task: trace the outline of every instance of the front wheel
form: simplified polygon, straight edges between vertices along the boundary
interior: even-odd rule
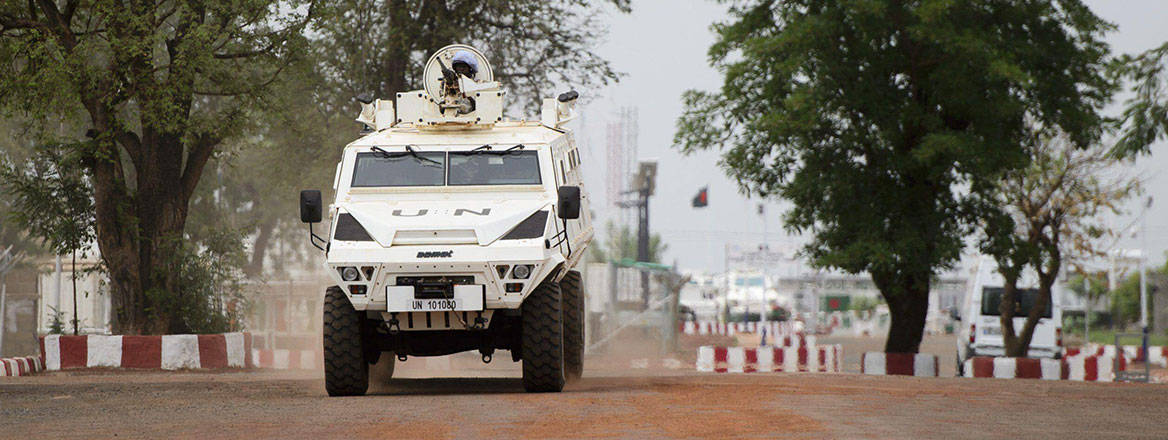
[[[347,396],[364,395],[367,391],[369,379],[369,370],[362,344],[361,324],[359,316],[344,293],[339,287],[334,286],[327,289],[323,310],[323,348],[325,383],[327,393],[331,396]]]
[[[562,294],[565,331],[564,337],[565,343],[565,369],[566,377],[570,380],[576,380],[582,376],[583,366],[584,344],[585,325],[584,320],[584,295],[580,271],[568,271],[560,283]]]
[[[526,299],[522,306],[521,350],[523,363],[523,376],[522,380],[525,390],[529,392],[560,392],[565,385],[564,340],[564,327],[561,289],[559,284],[548,280],[539,285]]]

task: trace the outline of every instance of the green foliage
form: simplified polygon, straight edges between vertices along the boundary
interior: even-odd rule
[[[610,261],[619,261],[625,259],[636,261],[637,257],[637,236],[635,231],[627,226],[618,226],[610,220],[605,227],[605,238],[603,242],[595,241],[589,246],[592,260],[605,262]],[[668,249],[668,244],[663,242],[660,235],[651,233],[649,244],[649,263],[660,263],[664,254]]]
[[[177,289],[154,288],[147,291],[146,295],[151,305],[147,311],[154,320],[167,323],[166,333],[219,333],[241,330],[245,314],[250,306],[251,290],[241,269],[247,260],[242,242],[243,236],[239,232],[230,231],[211,234],[199,245],[184,244],[177,246],[178,252],[166,259],[165,269],[177,275]]]
[[[1115,290],[1109,294],[1113,322],[1117,325],[1139,324],[1140,315],[1140,279],[1138,270],[1123,278],[1117,285]],[[1155,292],[1164,289],[1168,289],[1168,262],[1163,267],[1146,269],[1147,279],[1148,310],[1149,328],[1153,327],[1154,314],[1152,308],[1165,305],[1155,304]]]
[[[987,199],[1001,173],[1027,164],[1026,140],[1037,136],[1035,129],[1061,129],[1075,146],[1088,146],[1099,138],[1104,120],[1099,114],[1115,88],[1103,73],[1109,49],[1100,37],[1112,27],[1077,0],[1056,0],[1021,2],[924,0],[912,3],[888,0],[761,0],[730,3],[730,21],[713,26],[718,38],[708,55],[725,78],[718,92],[690,91],[683,96],[685,111],[679,120],[675,142],[683,152],[715,148],[724,149],[721,164],[746,193],[785,198],[794,204],[784,217],[789,230],[813,234],[805,251],[815,265],[855,273],[867,271],[889,303],[893,318],[887,350],[916,352],[921,336],[930,277],[956,260],[964,246],[963,238],[995,205]]]
[[[65,332],[64,312],[55,307],[49,306],[51,316],[49,326],[49,333],[59,335]]]
[[[0,192],[11,197],[8,217],[29,234],[39,239],[50,250],[59,256],[88,250],[94,238],[94,212],[92,188],[76,153],[77,146],[47,145],[36,149],[32,157],[23,161],[6,160],[4,156],[0,156]]]
[[[471,44],[485,53],[495,71],[495,78],[508,86],[509,94],[516,97],[511,106],[529,111],[538,110],[538,98],[547,96],[551,87],[573,87],[583,90],[595,89],[620,78],[607,62],[593,51],[606,33],[606,27],[600,20],[607,12],[601,3],[606,3],[622,13],[629,10],[629,0],[594,2],[583,0],[471,0],[455,2],[440,2],[421,0],[351,0],[332,5],[319,25],[315,50],[326,78],[327,92],[333,96],[332,104],[348,106],[356,94],[371,93],[389,100],[395,93],[420,88],[423,64],[435,50],[452,43]]]
[[[95,230],[103,261],[110,275],[115,316],[115,331],[130,333],[161,331],[174,326],[167,322],[147,322],[146,314],[158,307],[147,298],[147,292],[179,291],[177,274],[166,270],[167,260],[181,254],[189,205],[207,164],[225,139],[232,139],[255,127],[256,115],[267,111],[273,85],[282,72],[307,53],[304,32],[318,9],[314,0],[232,0],[210,3],[151,1],[130,4],[71,1],[57,2],[8,2],[0,5],[0,60],[0,111],[43,125],[60,124],[58,131],[38,130],[72,149],[83,165],[93,189]]]
[[[1121,126],[1120,136],[1112,151],[1116,156],[1127,157],[1147,153],[1151,144],[1159,140],[1168,138],[1168,79],[1168,42],[1159,47],[1135,56],[1125,55],[1116,62],[1118,76],[1133,83],[1132,88],[1134,95],[1126,101],[1120,124]]]

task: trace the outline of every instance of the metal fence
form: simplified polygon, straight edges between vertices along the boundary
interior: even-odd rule
[[[592,352],[604,349],[606,345],[623,332],[636,328],[660,337],[662,352],[673,352],[677,345],[678,300],[681,287],[689,279],[665,265],[625,262],[591,263],[585,266],[586,306],[588,311],[587,336],[587,351]]]

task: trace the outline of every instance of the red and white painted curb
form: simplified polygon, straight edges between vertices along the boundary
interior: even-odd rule
[[[1068,367],[1068,379],[1078,381],[1088,381],[1113,382],[1115,375],[1115,364],[1118,359],[1119,370],[1125,370],[1129,360],[1122,356],[1117,357],[1102,355],[1103,356],[1089,355],[1077,355],[1068,357],[1065,360]]]
[[[923,377],[935,377],[939,375],[939,363],[936,355],[921,353],[899,353],[867,352],[862,355],[861,366],[861,373],[871,375],[903,375]]]
[[[31,356],[33,357],[0,358],[0,376],[27,376],[44,370],[44,364],[39,356]]]
[[[1036,358],[982,357],[975,357],[964,361],[964,377],[988,378],[1060,380],[1068,380],[1069,372],[1068,363],[1060,359]]]
[[[1147,362],[1164,368],[1168,368],[1168,347],[1158,346],[1149,346],[1146,353],[1144,351],[1141,346],[1129,345],[1121,346],[1125,357],[1134,362]],[[1079,355],[1110,356],[1114,357],[1116,354],[1116,349],[1115,345],[1109,345],[1089,344],[1084,348],[1065,348],[1064,353],[1065,358]]]
[[[45,370],[104,367],[117,368],[139,368],[173,370],[181,369],[242,368],[251,366],[249,334],[244,333],[226,333],[228,334],[139,336],[103,335],[50,335],[40,338]]]
[[[322,358],[318,357],[318,352],[311,350],[264,349],[252,350],[252,358],[257,368],[264,368],[285,370],[292,369],[314,369],[323,368],[317,364],[322,364]]]
[[[762,347],[758,348],[699,346],[696,367],[699,372],[733,373],[766,372],[840,372],[843,353],[841,344],[810,347]]]

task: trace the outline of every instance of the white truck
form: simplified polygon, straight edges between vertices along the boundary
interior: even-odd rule
[[[969,288],[960,310],[956,317],[958,334],[956,355],[958,375],[962,375],[964,361],[976,356],[1005,356],[999,308],[1003,291],[1004,279],[996,270],[996,265],[986,257],[980,257],[976,264]],[[1051,302],[1036,324],[1027,357],[1048,358],[1060,358],[1062,353],[1062,313],[1060,287],[1057,283],[1052,288]],[[1026,270],[1017,284],[1017,299],[1013,324],[1015,331],[1020,332],[1038,294],[1037,278],[1032,271]]]
[[[327,271],[337,284],[325,290],[323,337],[325,384],[329,396],[360,395],[367,391],[370,364],[403,360],[410,356],[439,356],[477,349],[488,363],[496,349],[510,350],[512,361],[522,361],[523,385],[528,392],[559,392],[567,380],[581,376],[583,365],[584,306],[581,275],[575,268],[593,237],[586,192],[582,188],[580,155],[571,132],[563,125],[574,117],[575,91],[543,101],[539,119],[514,121],[502,117],[504,93],[483,54],[470,46],[452,45],[441,49],[428,60],[424,76],[425,89],[397,94],[395,102],[360,98],[363,108],[358,121],[366,125],[365,134],[345,147],[334,181],[335,201],[324,209],[319,190],[301,191],[301,219],[309,225],[311,242],[325,252]],[[326,214],[332,222],[322,238],[311,228]]]

